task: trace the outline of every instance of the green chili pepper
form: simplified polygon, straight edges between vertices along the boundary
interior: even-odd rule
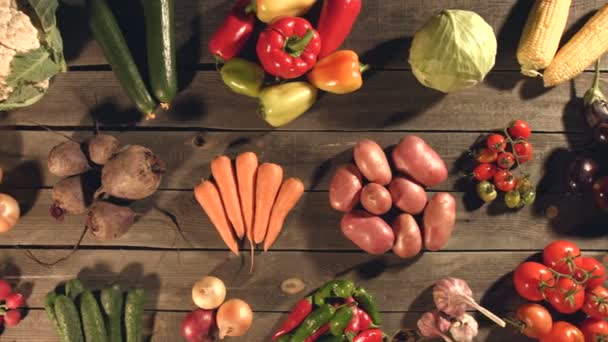
[[[291,82],[272,86],[263,89],[259,96],[259,113],[267,123],[274,127],[282,126],[294,120],[310,109],[315,102],[317,97],[317,89],[308,82]]]
[[[285,335],[283,335],[278,338],[275,342],[290,342],[293,335],[289,334]]]
[[[355,288],[354,282],[347,280],[333,280],[324,284],[314,295],[314,301],[315,305],[320,305],[324,304],[326,299],[334,297],[341,298],[346,298],[352,296]]]
[[[381,319],[379,310],[375,298],[362,287],[358,287],[354,292],[353,296],[360,306],[362,308],[368,313],[372,320],[375,325],[381,325]]]
[[[317,330],[323,325],[328,323],[332,318],[336,311],[334,307],[328,304],[323,304],[311,313],[297,329],[289,342],[303,342]]]
[[[343,334],[346,327],[349,324],[353,317],[353,308],[349,306],[343,306],[337,310],[335,314],[331,320],[329,326],[331,334],[335,336],[340,336]]]
[[[247,60],[237,57],[230,60],[223,65],[220,72],[224,83],[236,93],[252,97],[258,97],[260,93],[264,80],[265,75],[263,69],[258,65]]]
[[[326,335],[318,340],[317,342],[347,342],[348,340],[348,338],[347,337],[343,335],[337,336],[330,335]]]

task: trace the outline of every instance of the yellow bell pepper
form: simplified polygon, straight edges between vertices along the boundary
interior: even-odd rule
[[[292,82],[271,86],[263,89],[259,96],[259,113],[267,123],[274,127],[282,126],[289,123],[297,118],[310,109],[315,102],[317,97],[317,88],[306,82]]]
[[[251,8],[255,8],[256,13],[259,20],[265,23],[270,23],[279,17],[284,16],[301,16],[307,13],[311,8],[315,4],[316,0],[252,0]]]

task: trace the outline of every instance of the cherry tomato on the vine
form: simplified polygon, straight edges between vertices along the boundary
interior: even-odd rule
[[[496,161],[498,154],[497,152],[493,151],[488,148],[484,148],[476,152],[475,157],[476,161],[480,163],[492,163]]]
[[[558,272],[565,274],[572,274],[581,260],[581,255],[580,248],[575,244],[566,240],[556,240],[546,246],[543,251],[543,264],[554,269]]]
[[[4,317],[6,325],[9,326],[14,326],[18,325],[22,318],[21,312],[17,310],[10,310],[6,312]]]
[[[539,301],[544,299],[543,292],[547,290],[543,287],[551,287],[555,285],[555,279],[549,268],[539,263],[533,262],[525,262],[520,264],[514,272],[514,287],[520,296],[528,300],[535,301]]]
[[[488,203],[494,201],[497,197],[497,193],[494,186],[490,182],[486,181],[481,181],[483,182],[478,183],[476,187],[477,193],[480,198],[481,199],[485,202]]]
[[[520,193],[517,191],[510,191],[506,193],[504,198],[506,206],[511,209],[517,208],[521,206],[522,200]]]
[[[608,340],[608,321],[601,319],[590,317],[583,321],[580,325],[580,329],[583,334],[585,338],[585,342],[603,342]]]
[[[528,139],[531,135],[531,130],[527,122],[526,122],[522,120],[515,120],[510,123],[508,130],[509,135],[514,139]]]
[[[528,337],[537,339],[548,334],[551,331],[553,323],[552,316],[546,308],[538,304],[532,303],[527,303],[520,305],[516,312],[516,317],[523,325],[521,331],[521,333]]]
[[[494,183],[496,187],[500,190],[504,192],[508,192],[513,190],[516,185],[516,181],[512,174],[507,170],[498,170],[494,175]]]
[[[603,319],[608,317],[608,290],[601,286],[599,286],[585,293],[585,297],[584,304],[582,310],[589,316]]]
[[[554,323],[551,332],[540,339],[540,342],[585,342],[585,339],[581,331],[575,326],[569,323],[560,321]]]
[[[517,154],[518,159],[520,163],[524,163],[528,162],[531,158],[533,154],[533,151],[532,146],[528,141],[522,140],[520,141],[516,141],[513,145],[514,153]]]
[[[485,181],[491,179],[494,175],[497,169],[495,165],[487,163],[483,163],[485,164],[480,164],[476,167],[475,168],[473,172],[474,178],[478,180],[479,181]]]
[[[497,163],[499,167],[503,169],[507,169],[507,170],[513,167],[515,163],[515,158],[513,154],[509,152],[503,152],[498,155],[497,159]]]
[[[590,290],[602,285],[606,280],[606,270],[604,266],[601,262],[596,259],[592,257],[579,257],[576,263],[577,267],[574,275],[575,279],[581,282],[585,282],[585,289]]]
[[[491,151],[498,152],[502,152],[505,150],[506,146],[506,142],[505,137],[499,134],[492,134],[487,137],[487,138],[486,142],[487,146]]]
[[[5,302],[6,306],[10,309],[17,309],[23,306],[24,302],[25,302],[25,298],[23,294],[17,292],[13,292],[7,297]]]
[[[583,306],[585,298],[585,292],[582,286],[570,278],[560,278],[557,282],[555,287],[545,289],[545,295],[548,302],[560,313],[573,313],[580,310]]]

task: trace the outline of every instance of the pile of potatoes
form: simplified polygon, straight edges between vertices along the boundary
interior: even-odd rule
[[[425,248],[432,251],[440,250],[446,245],[451,235],[455,222],[456,205],[454,197],[447,193],[437,193],[428,201],[425,187],[436,186],[447,179],[448,171],[444,162],[434,149],[419,137],[410,135],[404,137],[394,149],[392,155],[393,170],[382,148],[374,141],[367,139],[357,142],[354,148],[354,164],[347,164],[338,168],[331,181],[329,193],[331,208],[345,213],[341,221],[342,233],[360,248],[370,254],[382,254],[392,249],[394,253],[403,258],[411,257],[421,253],[423,239]],[[422,233],[414,215],[420,215],[423,229]],[[392,218],[392,227],[386,223]]]

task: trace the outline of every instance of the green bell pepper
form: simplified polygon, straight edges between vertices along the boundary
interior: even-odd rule
[[[258,65],[242,58],[235,57],[224,64],[220,71],[223,81],[230,89],[236,93],[256,98],[259,96],[264,80],[265,75],[263,69]]]
[[[306,82],[291,82],[268,87],[262,90],[259,97],[259,113],[267,123],[274,127],[282,126],[294,120],[312,107],[316,100],[317,96],[317,88]]]

